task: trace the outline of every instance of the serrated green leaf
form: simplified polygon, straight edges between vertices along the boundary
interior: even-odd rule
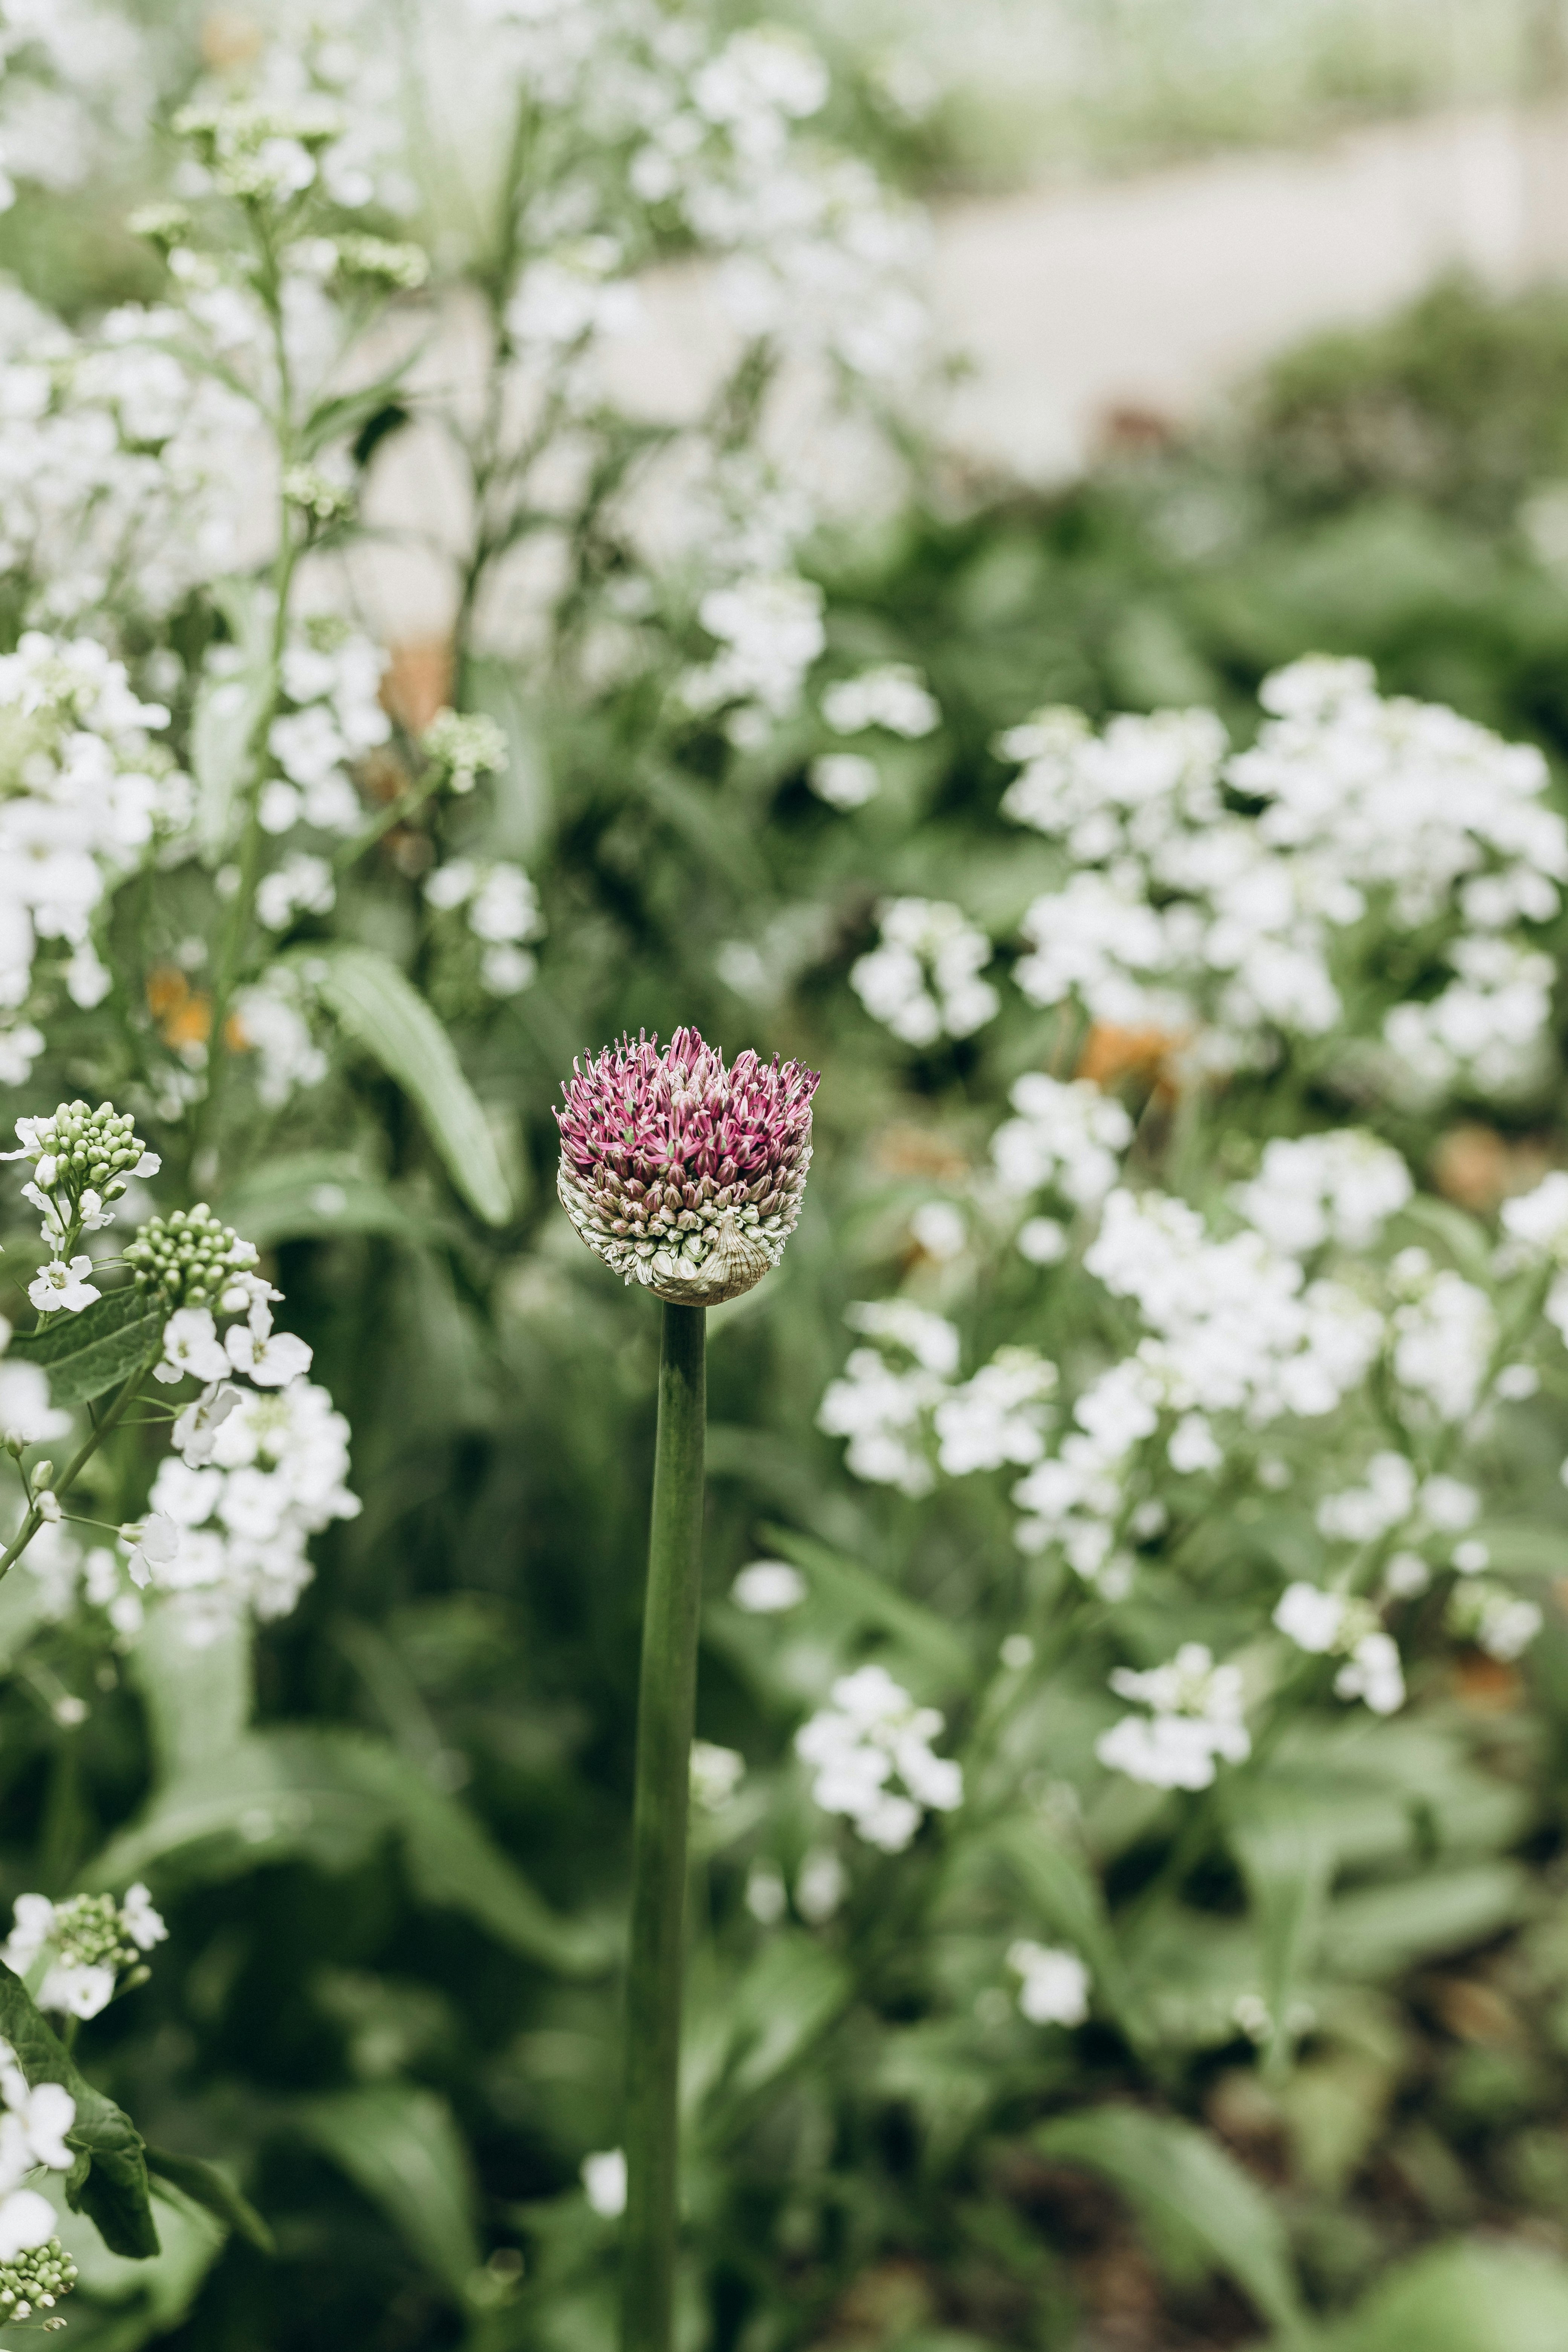
[[[143,2149],[150,2176],[168,2183],[218,2221],[227,2230],[235,2231],[264,2253],[272,2254],[276,2250],[271,2231],[261,2216],[219,2168],[199,2158],[182,2156],[148,2145]]]
[[[0,2038],[9,2043],[28,2085],[52,2082],[65,2088],[76,2103],[76,2117],[64,2139],[78,2155],[66,2192],[73,2210],[87,2213],[111,2252],[138,2260],[156,2255],[160,2245],[152,2215],[143,2144],[129,2116],[86,2079],[16,1974],[0,1963]]]
[[[1284,2224],[1266,2194],[1210,2137],[1189,2124],[1131,2106],[1107,2105],[1048,2122],[1033,2134],[1034,2146],[1047,2158],[1093,2170],[1123,2192],[1134,2208],[1159,2259],[1179,2273],[1217,2268],[1226,2272],[1273,2326],[1290,2336],[1303,2332],[1303,2311],[1292,2271]]]
[[[440,1238],[433,1221],[416,1215],[379,1180],[346,1153],[315,1151],[285,1155],[239,1178],[216,1205],[218,1213],[246,1237],[264,1248],[286,1239],[323,1238],[350,1234],[377,1234],[417,1243]]]
[[[291,960],[346,1031],[413,1099],[457,1189],[482,1218],[498,1227],[509,1222],[513,1206],[499,1153],[484,1113],[463,1072],[448,1035],[430,1008],[390,959],[371,948],[347,944],[312,949]]]
[[[153,1360],[165,1317],[163,1307],[135,1288],[107,1293],[79,1313],[56,1312],[37,1331],[14,1337],[8,1351],[10,1358],[37,1364],[47,1370],[54,1404],[68,1408],[89,1402]]]
[[[466,2149],[446,2103],[428,2090],[404,2084],[387,2084],[336,2092],[298,2102],[289,2113],[292,2126],[343,2170],[383,2211],[432,2272],[461,2301],[481,2261],[475,2222],[475,2194]]]
[[[595,1974],[607,1966],[611,1956],[601,1935],[557,1917],[460,1802],[430,1783],[412,1762],[379,1742],[352,1731],[282,1727],[252,1734],[160,1791],[145,1812],[96,1858],[86,1883],[112,1887],[157,1871],[179,1884],[221,1882],[264,1864],[299,1856],[331,1873],[356,1867],[387,1837],[398,1837],[416,1892],[431,1906],[462,1912],[508,1948],[563,1974]]]

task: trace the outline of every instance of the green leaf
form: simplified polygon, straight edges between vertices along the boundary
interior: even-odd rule
[[[1126,2195],[1165,2266],[1180,2273],[1218,2268],[1228,2273],[1274,2326],[1290,2335],[1302,2332],[1303,2312],[1290,2263],[1285,2227],[1268,2198],[1214,2139],[1190,2125],[1134,2107],[1109,2104],[1049,2122],[1033,2135],[1034,2146],[1047,2158],[1095,2171]]]
[[[13,1338],[8,1356],[46,1369],[55,1405],[68,1408],[89,1402],[153,1360],[166,1315],[162,1304],[132,1287],[106,1294],[79,1314],[58,1311],[46,1318],[38,1330]]]
[[[64,2137],[78,2158],[66,2185],[71,2210],[88,2214],[110,2252],[139,2260],[157,2255],[160,2244],[152,2216],[143,2144],[130,2117],[84,2077],[16,1975],[0,1963],[0,2037],[11,2045],[28,2086],[47,2082],[62,2085],[76,2102],[76,2118]]]
[[[160,1791],[142,1816],[111,1842],[92,1865],[88,1884],[113,1887],[157,1871],[177,1883],[215,1883],[295,1856],[331,1873],[357,1867],[388,1837],[399,1838],[414,1890],[427,1904],[461,1912],[510,1950],[566,1975],[592,1975],[607,1967],[611,1955],[600,1933],[556,1917],[462,1804],[427,1780],[416,1765],[379,1742],[350,1730],[281,1727],[250,1735]]]
[[[177,2155],[148,2145],[143,2151],[149,2173],[156,2179],[166,2181],[230,2230],[269,2256],[277,2251],[271,2232],[264,2220],[219,2168],[203,2159]]]
[[[292,2126],[339,2167],[384,2212],[428,2268],[461,2302],[482,2260],[475,2226],[475,2194],[466,2149],[446,2103],[427,2089],[403,2084],[387,2084],[336,2092],[300,2101],[289,2111]]]
[[[1382,2278],[1350,2318],[1333,2328],[1323,2340],[1323,2352],[1560,2352],[1568,2340],[1568,2270],[1560,2260],[1516,2241],[1506,2243],[1461,2242],[1431,2249]]]
[[[816,1540],[783,1528],[769,1525],[762,1530],[765,1542],[808,1576],[814,1594],[853,1622],[873,1624],[889,1633],[922,1663],[933,1679],[946,1688],[967,1681],[973,1664],[963,1636],[952,1623],[908,1598],[866,1569]]]
[[[1293,1788],[1283,1774],[1268,1780],[1239,1783],[1229,1794],[1228,1842],[1246,1879],[1263,1964],[1262,1993],[1272,2024],[1271,2059],[1277,2065],[1286,2061],[1291,2045],[1286,2023],[1294,1999],[1316,1957],[1336,1860],[1336,1843],[1330,1823],[1313,1811],[1310,1790]]]
[[[200,1648],[191,1646],[177,1613],[168,1611],[150,1612],[131,1658],[131,1670],[144,1699],[161,1782],[203,1774],[209,1763],[226,1757],[244,1737],[252,1716],[254,1698],[253,1635],[248,1622],[232,1623]]]
[[[1132,2031],[1133,2000],[1123,1961],[1106,1912],[1101,1887],[1086,1856],[1068,1843],[1043,1820],[1009,1819],[999,1825],[989,1842],[1020,1881],[1044,1927],[1069,1941],[1088,1964],[1099,1994],[1129,2031]]]
[[[1485,1941],[1521,1917],[1530,1904],[1531,1884],[1527,1871],[1512,1862],[1500,1861],[1426,1873],[1406,1883],[1358,1890],[1340,1897],[1329,1907],[1324,1934],[1325,1958],[1337,1975],[1372,1979],[1392,1976],[1413,1965],[1451,1954]]]
[[[691,1993],[700,2011],[689,2037],[692,2063],[683,2069],[683,2095],[688,2105],[704,2104],[709,2111],[708,2137],[721,2146],[732,2126],[733,2110],[778,2081],[816,2042],[843,2011],[854,1995],[854,1981],[844,1961],[808,1934],[785,1932],[771,1937],[724,2002],[715,2002],[707,1988],[694,1981]]]
[[[378,1178],[367,1172],[351,1155],[328,1150],[284,1155],[241,1177],[216,1205],[219,1214],[247,1238],[266,1248],[286,1239],[330,1237],[346,1234],[379,1234],[415,1243],[440,1238],[433,1221],[416,1214]]]
[[[314,948],[291,960],[344,1028],[413,1098],[458,1190],[481,1217],[493,1225],[504,1225],[512,1214],[512,1202],[500,1160],[483,1110],[468,1082],[445,1028],[395,964],[375,950],[354,944]]]

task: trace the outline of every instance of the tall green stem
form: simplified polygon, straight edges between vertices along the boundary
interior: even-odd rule
[[[705,1411],[705,1310],[700,1307],[664,1305],[655,1470],[637,1726],[631,1927],[627,1996],[625,2133],[628,2190],[623,2238],[622,2352],[669,2352],[678,2210],[678,2105],[689,1762],[694,1717],[700,1599]]]

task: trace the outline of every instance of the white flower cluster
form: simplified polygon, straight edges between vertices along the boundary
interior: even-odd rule
[[[1298,1139],[1274,1139],[1265,1145],[1258,1175],[1235,1192],[1236,1204],[1247,1222],[1279,1252],[1300,1258],[1330,1243],[1351,1252],[1363,1252],[1376,1244],[1387,1221],[1406,1204],[1415,1188],[1402,1155],[1363,1130],[1349,1129]]]
[[[1258,1059],[1274,1030],[1322,1037],[1344,1020],[1345,982],[1366,981],[1385,1007],[1379,1063],[1389,1087],[1439,1092],[1461,1079],[1482,1091],[1504,1092],[1527,1076],[1545,1029],[1551,967],[1517,929],[1552,918],[1568,869],[1568,828],[1542,802],[1547,770],[1538,751],[1508,744],[1443,708],[1378,698],[1366,664],[1308,660],[1273,676],[1259,691],[1268,717],[1255,748],[1231,756],[1219,721],[1204,710],[1117,719],[1097,739],[1076,711],[1048,710],[999,740],[999,753],[1024,765],[1004,803],[1005,813],[1059,841],[1076,869],[1061,889],[1035,901],[1022,927],[1032,950],[1016,970],[1024,992],[1042,1005],[1076,994],[1096,1020],[1189,1035],[1215,1023],[1210,1058]],[[1434,997],[1388,1007],[1383,973],[1364,957],[1363,919],[1374,906],[1394,930],[1423,937],[1442,925],[1436,958],[1453,975]]]
[[[1405,1701],[1405,1685],[1397,1643],[1380,1625],[1369,1602],[1300,1580],[1289,1584],[1272,1615],[1275,1625],[1303,1651],[1311,1654],[1342,1654],[1347,1660],[1335,1676],[1334,1690],[1342,1698],[1361,1698],[1373,1712],[1383,1716],[1396,1712]]]
[[[991,959],[991,941],[950,902],[902,898],[884,902],[879,911],[879,944],[854,963],[849,981],[868,1013],[904,1043],[916,1047],[931,1046],[942,1037],[963,1038],[973,1034],[995,1016],[1002,1002],[994,987],[980,976]]]
[[[76,2121],[76,2102],[62,2085],[47,2081],[29,2087],[12,2045],[0,2041],[0,2263],[12,2263],[20,2252],[49,2244],[58,2225],[55,2209],[42,2194],[23,2185],[30,2173],[41,2167],[62,2174],[70,2171],[77,2158],[67,2138]]]
[[[1014,1084],[1009,1097],[1016,1116],[1003,1122],[992,1137],[991,1154],[1002,1189],[1016,1199],[1048,1190],[1081,1210],[1097,1206],[1118,1181],[1121,1156],[1132,1141],[1133,1122],[1121,1103],[1089,1080],[1060,1081],[1042,1073],[1027,1073]]]
[[[237,557],[235,470],[251,425],[247,404],[215,376],[186,365],[155,339],[169,336],[174,314],[125,307],[110,311],[89,339],[79,339],[12,292],[0,299],[0,572],[11,575],[29,618],[56,629],[79,625],[109,606],[157,619],[174,609],[195,584],[221,575]]]
[[[681,698],[692,711],[705,714],[729,709],[728,732],[742,749],[763,739],[768,722],[786,716],[798,704],[805,678],[826,644],[822,590],[816,584],[786,572],[756,574],[710,589],[701,600],[699,615],[703,628],[721,648],[706,665],[688,670],[681,682]]]
[[[1235,1664],[1216,1665],[1207,1646],[1196,1643],[1183,1644],[1170,1663],[1146,1672],[1115,1669],[1110,1677],[1112,1691],[1148,1708],[1147,1715],[1127,1715],[1097,1740],[1096,1753],[1107,1767],[1153,1787],[1201,1790],[1213,1784],[1218,1762],[1243,1762],[1250,1753],[1250,1739],[1244,1722],[1241,1672]]]
[[[842,1376],[829,1384],[819,1408],[816,1423],[826,1434],[848,1439],[847,1467],[869,1483],[891,1485],[917,1499],[932,1489],[938,1471],[954,1476],[1038,1461],[1043,1451],[1049,1402],[1058,1381],[1056,1367],[1026,1347],[1005,1347],[966,1383],[956,1381],[961,1347],[953,1325],[905,1299],[854,1305],[845,1319],[878,1344],[851,1350]]]
[[[1500,1216],[1508,1239],[1500,1254],[1500,1271],[1507,1272],[1512,1263],[1545,1264],[1557,1269],[1546,1296],[1543,1313],[1568,1345],[1568,1172],[1554,1170],[1529,1192],[1504,1202]]]
[[[110,891],[146,858],[160,835],[184,825],[189,809],[189,784],[151,737],[170,723],[166,709],[137,699],[123,667],[91,639],[61,640],[29,631],[13,654],[0,657],[0,1084],[23,1084],[44,1043],[40,1030],[25,1017],[40,941],[57,941],[68,951],[60,966],[68,995],[81,1006],[96,1005],[108,991],[110,978],[92,942],[92,926]]]
[[[933,1755],[930,1742],[942,1732],[944,1718],[937,1709],[919,1706],[882,1667],[872,1663],[834,1682],[831,1705],[814,1715],[796,1733],[795,1751],[816,1772],[812,1794],[822,1810],[849,1817],[860,1836],[888,1853],[901,1852],[910,1843],[927,1810],[953,1811],[963,1802],[963,1775],[958,1763]]]
[[[915,668],[906,664],[884,664],[826,686],[820,704],[826,723],[836,733],[847,736],[879,730],[913,740],[930,734],[941,722],[941,709]]]
[[[1458,1584],[1450,1594],[1445,1612],[1445,1626],[1458,1639],[1471,1643],[1497,1660],[1511,1663],[1519,1658],[1535,1639],[1544,1621],[1540,1606],[1489,1580],[1473,1580]]]
[[[1028,1939],[1016,1939],[1006,1953],[1007,1966],[1020,1979],[1016,2003],[1022,2015],[1033,2024],[1072,2026],[1081,2024],[1088,2017],[1090,1979],[1088,1969],[1077,1954],[1067,1948],[1046,1947]]]
[[[264,973],[258,982],[236,991],[231,1016],[236,1045],[256,1055],[256,1092],[263,1108],[282,1108],[296,1090],[317,1086],[326,1077],[330,1066],[326,1052],[314,1042],[305,1007],[305,993],[298,977],[288,966],[279,963]]]
[[[370,640],[321,619],[307,625],[283,652],[280,682],[287,707],[271,722],[267,743],[279,772],[264,786],[258,807],[262,829],[274,836],[288,834],[300,824],[339,836],[353,833],[363,819],[363,807],[347,769],[388,740],[392,724],[379,697],[387,656]],[[220,682],[213,698],[216,716],[222,716],[225,698],[242,707],[246,688],[242,677],[224,674],[240,667],[237,648],[223,647],[209,655],[208,668]]]
[[[441,913],[462,909],[468,931],[479,945],[479,977],[488,993],[499,997],[513,996],[531,984],[537,971],[537,961],[523,943],[542,937],[545,927],[537,890],[524,869],[512,862],[454,857],[435,868],[425,882],[425,896],[429,905]]]
[[[154,1479],[148,1518],[140,1528],[126,1531],[132,1583],[169,1599],[193,1646],[203,1646],[247,1609],[265,1621],[291,1612],[312,1575],[307,1540],[332,1522],[358,1516],[360,1500],[347,1489],[349,1429],[326,1390],[293,1373],[269,1392],[214,1383],[174,1425],[177,1453],[164,1458]],[[123,1608],[115,1621],[132,1631],[136,1612]],[[276,1350],[286,1334],[264,1343]]]
[[[1452,1269],[1436,1267],[1426,1249],[1413,1247],[1397,1252],[1390,1266],[1391,1284],[1402,1302],[1394,1308],[1392,1367],[1395,1379],[1406,1394],[1404,1403],[1406,1419],[1453,1423],[1467,1421],[1482,1397],[1498,1339],[1496,1313],[1487,1294]]]
[[[97,2016],[113,1999],[125,1969],[135,1970],[168,1932],[143,1884],[130,1886],[121,1905],[109,1895],[79,1895],[57,1904],[40,1893],[24,1893],[16,1899],[12,1933],[0,1948],[0,1961],[27,1983],[39,2008],[84,2020]]]

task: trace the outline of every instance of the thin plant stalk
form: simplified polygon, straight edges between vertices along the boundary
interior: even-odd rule
[[[693,1733],[700,1601],[705,1407],[705,1312],[700,1306],[664,1304],[655,1467],[637,1741],[632,1910],[627,1990],[625,2133],[628,2193],[623,2233],[622,2352],[668,2352],[671,2342],[675,2251],[678,2228],[679,2085],[690,1748]]]

